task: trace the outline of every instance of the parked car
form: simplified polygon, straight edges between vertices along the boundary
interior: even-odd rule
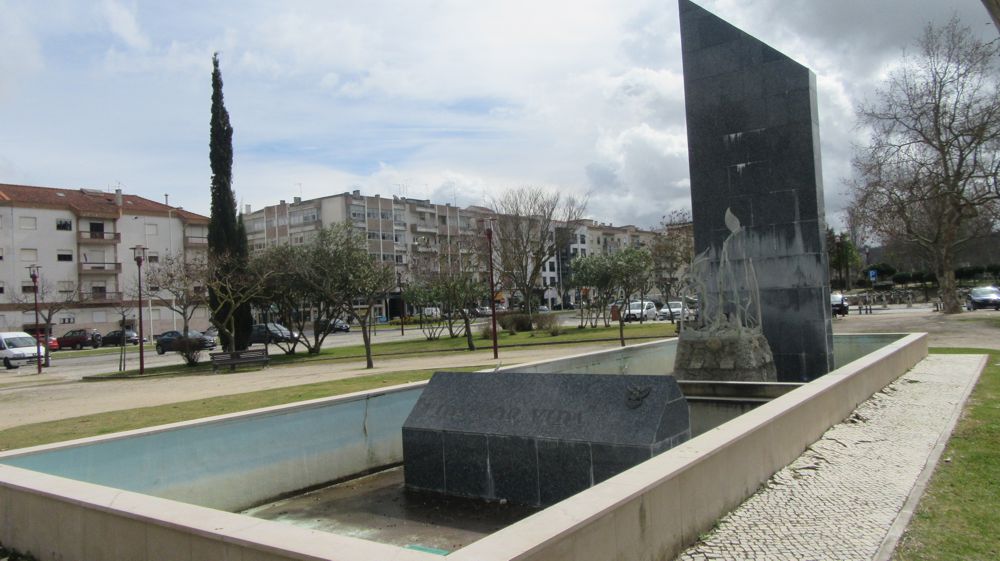
[[[637,301],[629,303],[628,308],[624,311],[623,320],[627,322],[630,321],[647,320],[646,321],[655,319],[657,311],[655,305],[652,301]]]
[[[684,321],[694,319],[694,314],[692,309],[686,306],[680,301],[669,301],[659,309],[656,315],[656,319],[661,320],[667,320],[678,321],[683,317]]]
[[[491,316],[491,310],[490,306],[478,306],[473,311],[475,316],[482,317],[486,317]]]
[[[551,309],[547,306],[543,305],[539,305],[537,308],[537,312],[542,313],[549,312],[550,310]]]
[[[104,335],[101,341],[101,346],[121,346],[125,344],[139,345],[139,336],[135,331],[128,329],[125,330],[114,330]]]
[[[61,349],[68,349],[70,348],[79,350],[84,347],[99,348],[102,344],[102,336],[96,329],[88,328],[82,328],[69,331],[61,336],[57,338],[57,343]]]
[[[849,312],[849,305],[845,296],[840,293],[831,293],[831,303],[833,315],[847,316]]]
[[[441,308],[437,307],[424,307],[422,310],[422,314],[425,318],[434,319],[440,319],[442,316]]]
[[[27,333],[35,337],[41,343],[51,351],[59,350],[60,347],[58,343],[58,339],[54,336],[45,336],[46,329],[41,327],[24,330]]]
[[[324,320],[317,323],[317,328],[328,333],[343,332],[350,332],[350,324],[341,319],[338,318],[328,322]]]
[[[265,344],[291,342],[295,341],[298,337],[298,334],[279,324],[275,323],[267,323],[253,325],[249,341],[250,344],[261,343]]]
[[[38,359],[38,341],[32,336],[25,332],[0,332],[0,357],[2,357],[4,366],[8,369],[14,369],[23,365],[35,363]]]
[[[155,347],[157,353],[161,355],[169,351],[179,350],[178,343],[184,339],[182,332],[178,331],[168,331],[161,334],[157,339]],[[194,342],[199,349],[215,349],[217,343],[215,338],[190,329],[187,333],[187,339]]]
[[[985,287],[977,287],[972,289],[966,299],[966,309],[973,310],[984,308],[992,308],[996,310],[1000,310],[1000,289],[993,286],[987,286]]]

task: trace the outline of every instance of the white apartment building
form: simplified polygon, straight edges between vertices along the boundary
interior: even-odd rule
[[[0,184],[0,330],[27,330],[35,327],[34,308],[26,309],[25,301],[33,303],[34,291],[28,267],[39,266],[39,298],[70,302],[53,319],[53,333],[57,336],[75,328],[97,328],[102,334],[120,327],[122,309],[126,310],[125,325],[135,329],[137,318],[135,291],[139,273],[131,248],[139,245],[147,247],[145,267],[156,264],[161,256],[183,254],[187,259],[206,252],[208,218],[200,215],[117,190],[113,193],[88,189],[70,189]],[[176,328],[180,323],[180,318],[164,306],[163,294],[150,294],[143,286],[143,331],[153,334]],[[201,309],[196,312],[192,329],[208,328],[208,310]]]
[[[408,281],[414,256],[420,254],[437,254],[460,236],[473,234],[480,229],[478,220],[491,214],[490,210],[479,207],[460,208],[449,204],[439,205],[426,200],[398,197],[367,196],[355,191],[306,200],[296,197],[289,203],[282,199],[278,204],[255,210],[246,206],[243,216],[251,252],[260,252],[266,248],[285,243],[296,245],[305,243],[316,230],[340,223],[349,222],[367,237],[369,254],[377,260],[394,264],[399,280],[404,284]],[[376,316],[399,317],[401,310],[399,288],[376,312]]]
[[[347,221],[366,235],[369,242],[369,253],[373,258],[395,264],[400,280],[405,282],[410,273],[410,267],[415,256],[428,253],[436,254],[448,246],[453,237],[474,234],[482,230],[481,220],[493,215],[492,209],[476,206],[461,208],[447,204],[441,205],[425,200],[398,197],[364,196],[358,190],[304,201],[299,197],[254,211],[248,205],[243,214],[251,250],[258,252],[281,243],[302,244],[318,229]],[[648,246],[657,233],[632,226],[615,226],[591,220],[580,220],[570,226],[559,224],[558,228],[573,227],[572,242],[544,265],[539,288],[544,289],[544,301],[551,307],[560,302],[575,304],[580,300],[580,292],[569,288],[572,258],[590,253],[613,253],[627,246]],[[399,316],[400,300],[398,289],[376,313],[390,317]]]

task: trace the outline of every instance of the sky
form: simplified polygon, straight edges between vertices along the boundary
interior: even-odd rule
[[[475,0],[257,1],[0,0],[0,183],[126,191],[208,215],[210,174],[208,155],[212,52],[220,52],[225,101],[234,129],[234,189],[238,203],[255,209],[297,196],[308,199],[357,189],[368,195],[398,195],[460,205],[485,205],[509,188],[537,186],[588,200],[587,215],[602,222],[652,228],[670,211],[690,208],[678,12],[676,0]],[[878,86],[928,23],[943,24],[954,14],[980,37],[993,40],[998,34],[980,0],[704,0],[699,4],[813,70],[816,76],[827,223],[837,228],[842,222],[853,146],[866,143],[867,133],[856,126],[856,105],[873,99]]]

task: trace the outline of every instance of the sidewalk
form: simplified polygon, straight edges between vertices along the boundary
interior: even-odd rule
[[[773,476],[757,494],[719,521],[717,528],[680,556],[679,561],[740,560],[888,561],[971,391],[985,365],[985,355],[930,355],[904,376],[862,404],[848,420],[832,428],[804,452],[800,458]]]

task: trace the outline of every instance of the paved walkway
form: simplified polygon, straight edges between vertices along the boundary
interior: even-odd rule
[[[682,561],[735,560],[835,561],[888,559],[959,415],[964,402],[985,363],[982,355],[930,355],[911,371],[861,405],[848,420],[831,428],[822,438],[807,449],[799,459],[777,473],[758,493],[720,521],[716,529],[678,558]]]

